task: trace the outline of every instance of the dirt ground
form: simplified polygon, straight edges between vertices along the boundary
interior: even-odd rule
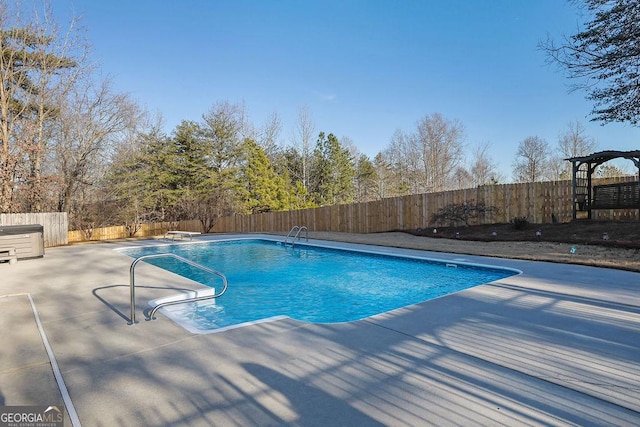
[[[608,247],[635,249],[640,249],[640,221],[627,222],[623,221],[606,221],[578,220],[569,223],[547,224],[528,224],[523,230],[517,230],[513,224],[478,225],[466,227],[451,227],[410,230],[408,232],[415,235],[437,238],[444,238],[490,242],[495,241],[505,242],[526,241],[538,241],[567,243],[581,245],[594,245]]]
[[[583,220],[565,224],[547,224],[531,225],[523,230],[515,230],[512,224],[490,225],[449,228],[437,228],[434,234],[432,228],[423,230],[408,230],[400,232],[364,234],[342,233],[310,233],[310,237],[334,240],[444,252],[552,262],[567,263],[622,269],[640,272],[640,222],[604,222]],[[540,236],[535,235],[539,229]],[[608,239],[603,238],[606,232]]]
[[[469,243],[473,242],[474,254],[478,250],[487,252],[490,256],[582,264],[640,271],[640,222],[579,220],[568,223],[556,224],[530,224],[522,230],[517,230],[513,224],[503,224],[445,228],[423,230],[410,230],[411,234],[423,237],[435,242],[441,239],[458,241],[461,245],[460,251],[465,252],[465,248],[470,249]]]

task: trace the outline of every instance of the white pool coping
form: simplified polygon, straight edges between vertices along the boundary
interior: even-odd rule
[[[311,240],[295,242],[296,247],[310,247],[341,250],[372,255],[376,255],[431,262],[450,267],[462,266],[488,270],[510,272],[510,276],[523,274],[521,270],[514,268],[473,262],[469,262],[466,258],[437,259],[425,256],[423,251],[398,248],[318,240]],[[224,332],[230,330],[290,318],[285,315],[278,315],[246,322],[226,326],[211,328],[203,328],[199,327],[198,321],[188,314],[193,311],[193,304],[199,304],[191,301],[189,308],[185,308],[179,304],[163,307],[158,310],[171,320],[193,334],[210,334]],[[243,235],[203,236],[197,240],[164,242],[148,241],[144,244],[136,244],[134,248],[157,247],[163,247],[200,244],[210,244],[216,242],[248,241],[252,240],[267,241],[282,243],[284,239],[270,235],[258,235]],[[178,293],[149,301],[148,305],[153,308],[159,304],[171,301],[179,301],[201,296],[208,296],[216,292],[211,288],[207,288]],[[401,307],[362,318],[353,320],[357,321],[388,314],[418,304],[455,294],[470,288],[465,288],[459,290]],[[126,247],[118,247],[113,250],[120,252],[132,249],[130,245]],[[215,299],[202,301],[208,305],[215,305]],[[480,286],[486,283],[482,283],[471,287]],[[336,323],[350,323],[348,322],[335,322]]]

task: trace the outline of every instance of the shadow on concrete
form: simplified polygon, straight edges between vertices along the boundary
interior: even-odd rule
[[[96,298],[120,317],[128,322],[131,321],[130,317],[122,312],[116,305],[116,303],[111,303],[104,297],[99,292],[116,288],[123,288],[130,289],[130,285],[109,285],[95,288],[91,291],[95,298]],[[178,287],[145,286],[141,285],[136,285],[136,290],[141,289],[155,289],[169,291],[189,292],[194,290],[193,289]],[[149,307],[144,307],[143,312],[146,318],[151,309]],[[130,293],[126,294],[130,296]]]
[[[342,425],[353,426],[381,426],[386,425],[368,416],[348,403],[345,399],[340,399],[331,395],[319,388],[312,385],[304,379],[291,378],[278,371],[262,365],[253,363],[243,364],[244,369],[265,385],[268,389],[277,390],[286,399],[292,410],[296,415],[295,421],[297,425],[322,427],[334,424],[339,419]],[[254,403],[259,404],[259,400]]]

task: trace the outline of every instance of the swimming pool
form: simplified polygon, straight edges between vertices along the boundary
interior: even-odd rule
[[[223,273],[227,277],[229,285],[227,292],[219,299],[175,305],[161,309],[163,313],[192,332],[199,333],[285,316],[298,320],[318,323],[345,322],[357,320],[445,295],[516,274],[516,270],[459,263],[445,263],[429,259],[323,247],[313,244],[297,244],[292,247],[283,245],[278,241],[258,239],[241,239],[237,240],[155,246],[122,250],[123,253],[134,258],[157,253],[172,253]],[[221,282],[214,277],[171,258],[157,258],[145,261],[211,287],[221,286]]]

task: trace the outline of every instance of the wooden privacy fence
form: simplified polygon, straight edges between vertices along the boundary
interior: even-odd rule
[[[114,240],[132,237],[145,237],[156,236],[165,234],[168,230],[201,231],[201,224],[199,220],[190,220],[186,221],[153,223],[146,223],[141,225],[132,236],[129,230],[124,226],[118,226],[69,231],[68,236],[69,243],[74,243],[86,241]]]
[[[516,217],[525,217],[532,223],[570,222],[572,218],[572,189],[570,180],[543,182],[480,186],[476,188],[389,198],[371,202],[280,212],[273,212],[250,215],[238,215],[220,218],[212,231],[217,232],[280,232],[287,231],[294,225],[305,225],[312,231],[330,231],[360,233],[367,233],[424,228],[432,226],[431,219],[433,215],[446,206],[454,204],[474,204],[483,203],[488,207],[494,207],[495,211],[480,216],[474,223],[479,224],[507,223]],[[599,210],[593,219],[638,220],[638,209],[614,210]],[[624,177],[613,179],[601,180],[597,182],[606,183],[631,181],[633,177]]]
[[[0,214],[0,225],[27,225],[38,224],[43,226],[44,242],[44,247],[50,247],[64,245],[68,243],[68,217],[67,213],[53,212],[55,213],[28,213]]]
[[[250,215],[237,215],[220,218],[212,231],[217,232],[286,232],[294,225],[306,225],[310,231],[330,231],[360,233],[369,233],[432,227],[431,219],[434,213],[450,204],[480,204],[497,209],[479,217],[474,223],[481,224],[506,223],[516,217],[526,217],[530,223],[550,223],[554,217],[556,222],[570,222],[572,218],[572,190],[570,181],[545,182],[495,185],[451,191],[404,196],[363,203]],[[0,214],[0,225],[16,225],[41,224],[44,228],[45,247],[50,247],[85,241],[117,239],[163,235],[168,229],[203,232],[199,220],[142,224],[133,236],[125,226],[68,231],[67,213],[34,213],[30,214]],[[593,219],[612,220],[638,220],[638,209],[603,209],[596,211]],[[634,176],[603,180],[594,180],[594,184],[605,184],[634,181]]]

